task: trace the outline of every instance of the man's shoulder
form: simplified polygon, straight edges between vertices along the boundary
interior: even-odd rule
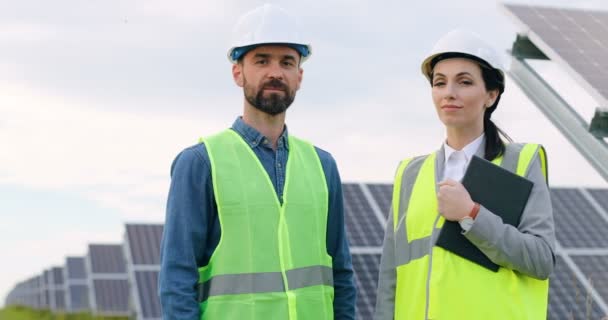
[[[318,156],[322,163],[335,163],[335,159],[333,158],[332,154],[325,150],[315,145],[313,145]]]
[[[195,161],[196,158],[200,159],[198,160],[203,160],[208,159],[208,154],[207,149],[204,143],[200,142],[198,143],[185,148],[178,154],[177,158],[185,157],[183,158],[188,159],[191,161]]]
[[[329,176],[333,176],[338,170],[336,162],[332,154],[325,150],[313,145],[315,150],[316,151],[323,169],[326,173]]]
[[[182,150],[175,158],[170,169],[173,174],[175,170],[196,170],[197,167],[208,166],[209,161],[209,157],[204,143],[200,142]]]

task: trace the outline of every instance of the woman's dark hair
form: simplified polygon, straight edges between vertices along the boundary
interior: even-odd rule
[[[477,62],[480,67],[485,86],[486,91],[498,90],[498,95],[493,105],[486,109],[484,113],[484,132],[486,140],[484,156],[486,160],[491,161],[505,153],[505,144],[500,135],[506,138],[510,142],[513,140],[491,120],[491,115],[496,109],[500,100],[501,96],[504,91],[504,78],[502,74],[492,67],[485,61],[474,56],[461,53],[445,53],[434,58],[431,62],[431,69],[434,68],[435,64],[440,61],[448,58],[461,57],[467,58]],[[432,74],[431,76],[431,86],[432,84]]]

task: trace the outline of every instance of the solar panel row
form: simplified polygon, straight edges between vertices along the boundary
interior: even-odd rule
[[[162,229],[161,224],[127,224],[123,245],[91,245],[86,259],[82,257],[70,257],[66,259],[65,284],[68,310],[86,309],[108,314],[127,313],[137,315],[137,319],[161,319],[161,312],[157,292],[157,285],[159,270],[159,252]],[[589,313],[598,317],[603,314],[601,304],[608,299],[608,245],[603,228],[608,224],[605,213],[608,209],[608,190],[565,188],[552,188],[552,198],[558,238],[560,248],[555,271],[550,280],[549,319],[583,318]],[[367,188],[373,199],[384,215],[389,211],[392,192],[392,186],[388,184],[343,184],[348,237],[353,255],[353,265],[358,292],[357,319],[371,319],[374,310],[378,271],[383,234],[383,227],[366,198],[363,188]],[[7,304],[14,302],[39,307],[45,302],[46,296],[40,294],[40,289],[45,287],[35,279],[43,279],[44,274],[18,284],[7,299]],[[25,302],[17,299],[18,293],[28,292],[25,288],[37,293]],[[91,275],[93,266],[85,267],[85,260],[90,260],[97,272]],[[590,293],[589,287],[596,291],[597,298]],[[83,278],[96,280],[82,282]]]

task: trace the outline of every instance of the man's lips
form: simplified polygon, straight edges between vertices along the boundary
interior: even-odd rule
[[[267,91],[284,92],[285,90],[283,88],[273,87],[264,87],[263,90]]]

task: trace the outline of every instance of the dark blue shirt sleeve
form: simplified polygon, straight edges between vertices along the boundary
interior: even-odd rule
[[[343,197],[341,180],[339,174],[335,161],[331,155],[317,147],[317,151],[325,174],[329,192],[327,234],[327,249],[328,253],[333,259],[334,299],[334,320],[355,320],[356,287],[354,281],[354,276],[350,251],[345,229]]]
[[[200,145],[183,150],[174,160],[171,171],[171,184],[167,202],[166,216],[161,247],[161,268],[159,276],[159,292],[164,320],[178,319],[200,320],[199,305],[197,301],[198,266],[205,265],[204,251],[209,235],[210,213],[215,211],[215,202],[211,185],[210,168],[207,158],[203,156],[204,146]]]

